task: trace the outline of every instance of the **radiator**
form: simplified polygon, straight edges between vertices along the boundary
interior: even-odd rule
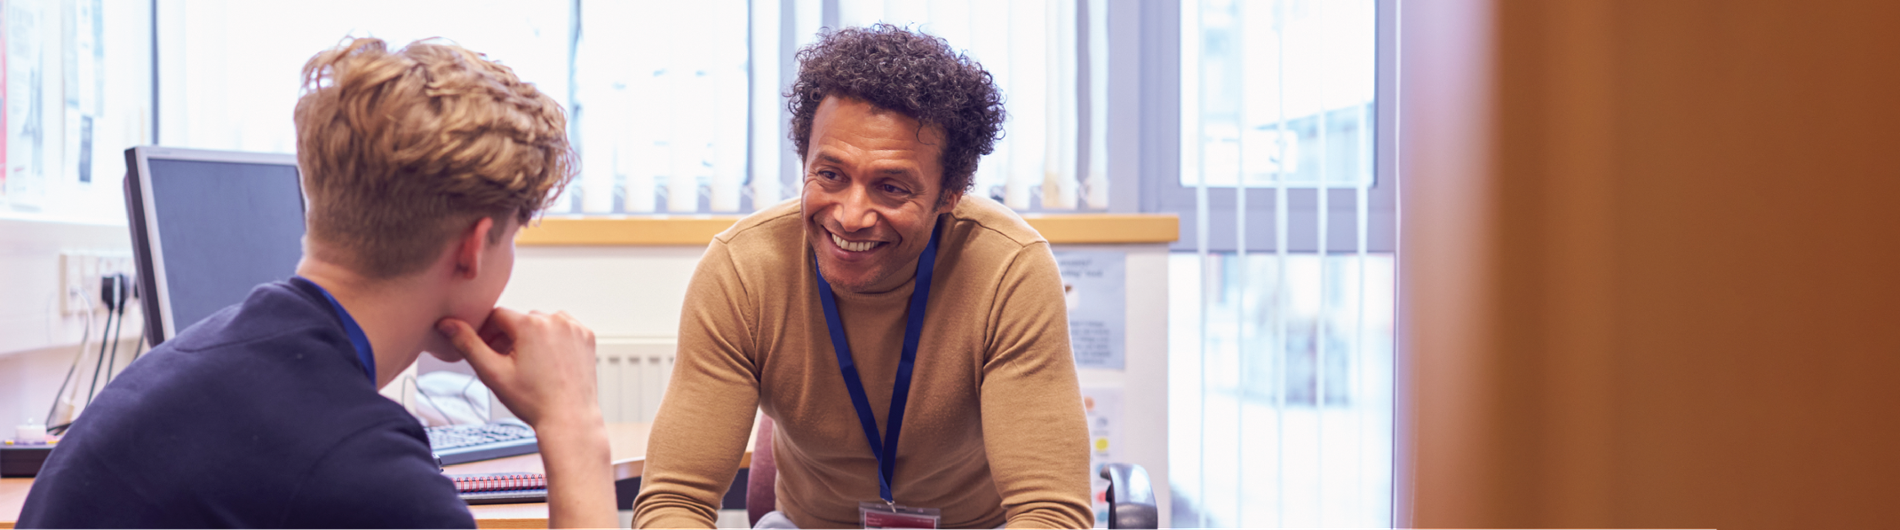
[[[598,387],[603,416],[609,423],[652,422],[674,368],[676,343],[672,341],[622,339],[618,340],[602,339],[596,345]]]

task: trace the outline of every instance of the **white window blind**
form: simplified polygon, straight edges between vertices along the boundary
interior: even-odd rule
[[[347,36],[378,36],[395,48],[421,38],[444,37],[509,66],[569,109],[570,136],[581,156],[581,175],[555,213],[608,214],[747,212],[795,193],[799,171],[786,136],[790,127],[782,96],[797,73],[792,53],[815,40],[819,29],[887,22],[942,37],[994,73],[1009,112],[1005,139],[980,164],[976,191],[1023,210],[1107,209],[1105,127],[1082,128],[1087,116],[1103,125],[1106,111],[1106,25],[1100,0],[926,0],[715,0],[667,3],[608,0],[457,0],[274,2],[227,0],[158,0],[160,115],[159,141],[168,146],[291,153],[296,147],[291,117],[303,61]]]
[[[1078,3],[1052,0],[937,0],[915,1],[851,0],[721,0],[672,5],[606,0],[581,0],[578,5],[580,31],[574,54],[576,141],[584,162],[574,206],[583,214],[747,212],[796,194],[800,171],[788,141],[789,119],[783,97],[797,73],[792,54],[814,41],[821,27],[854,27],[886,22],[940,37],[990,70],[1005,96],[1010,117],[1006,136],[980,164],[973,192],[999,199],[1018,210],[1107,209],[1105,127],[1094,127],[1086,140],[1079,136],[1084,111],[1106,123],[1106,23],[1078,24]],[[1077,92],[1085,87],[1095,94],[1089,109],[1079,109]],[[1093,67],[1080,67],[1085,47]],[[1087,151],[1093,164],[1080,159]]]
[[[995,152],[981,159],[973,193],[997,198],[1017,210],[1101,210],[1109,207],[1106,171],[1106,83],[1106,7],[1103,1],[1015,0],[837,0],[837,25],[843,28],[888,23],[943,38],[954,48],[980,63],[992,75],[1005,100],[1008,117],[1005,137],[997,143]],[[1084,138],[1083,113],[1093,118]]]
[[[578,197],[583,213],[740,212],[742,188],[747,175],[749,98],[748,4],[743,0],[712,0],[700,2],[628,2],[616,0],[584,0],[578,3],[580,33],[574,53],[576,144],[583,160]]]
[[[159,142],[174,147],[291,153],[295,150],[293,110],[301,86],[301,68],[312,55],[339,44],[345,36],[382,38],[394,49],[423,38],[442,37],[499,61],[564,105],[568,104],[567,71],[570,0],[333,0],[322,2],[256,2],[241,0],[159,0],[157,14],[160,123]]]
[[[1378,23],[1375,0],[1181,0],[1181,185],[1194,189],[1194,252],[1171,256],[1170,470],[1176,501],[1172,524],[1178,527],[1374,527],[1391,525],[1394,255],[1372,250],[1374,165]],[[1216,211],[1209,195],[1225,189],[1229,211]],[[1341,205],[1352,209],[1347,226],[1333,226]],[[1212,233],[1232,238],[1231,248],[1209,244]],[[1263,238],[1248,231],[1270,231],[1266,248],[1248,245]],[[1303,209],[1289,204],[1294,192],[1311,202]],[[1248,205],[1250,195],[1271,205]],[[1262,198],[1248,188],[1271,192]]]

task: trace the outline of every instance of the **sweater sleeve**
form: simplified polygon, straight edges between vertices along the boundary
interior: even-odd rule
[[[465,503],[459,498],[451,481],[437,468],[426,443],[414,432],[405,432],[403,422],[414,423],[414,419],[402,418],[378,423],[346,437],[313,466],[277,526],[289,528],[475,528],[475,522]]]
[[[990,467],[1007,515],[1008,528],[1088,528],[1094,525],[1089,499],[1087,426],[1070,344],[1061,281],[1053,255],[1045,242],[1024,247],[1004,274],[990,318],[991,337],[981,384],[982,421]]]
[[[730,250],[716,239],[700,262],[689,285],[682,312],[676,365],[650,434],[641,490],[636,500],[634,528],[713,528],[720,500],[734,478],[745,447],[759,400],[757,367],[748,352],[754,344],[743,304],[750,299],[733,265]]]

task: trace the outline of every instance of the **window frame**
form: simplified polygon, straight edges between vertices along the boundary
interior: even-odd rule
[[[1114,3],[1110,9],[1110,144],[1111,212],[1174,213],[1186,220],[1195,218],[1198,204],[1195,187],[1181,185],[1181,0],[1156,0],[1137,3]],[[1396,25],[1397,0],[1375,0],[1376,28],[1375,114],[1372,118],[1374,183],[1367,190],[1368,215],[1367,252],[1389,253],[1397,250],[1398,192],[1400,181],[1396,165],[1398,71]],[[1318,195],[1315,186],[1287,186],[1287,252],[1318,252]],[[1236,191],[1232,186],[1207,188],[1208,252],[1233,252],[1239,248],[1236,231]],[[1355,187],[1328,187],[1328,253],[1358,252]],[[1248,188],[1246,214],[1250,224],[1245,248],[1252,252],[1276,252],[1274,188]],[[1197,251],[1199,230],[1197,222],[1181,223],[1181,238],[1169,247],[1174,251]]]

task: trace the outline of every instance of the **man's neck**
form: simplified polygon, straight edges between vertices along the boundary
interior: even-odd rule
[[[307,256],[299,263],[296,274],[318,285],[333,296],[363,331],[372,347],[375,363],[375,385],[380,390],[416,360],[441,311],[437,308],[421,307],[416,302],[431,299],[417,292],[418,288],[401,280],[372,280],[344,267]]]
[[[847,290],[850,294],[863,295],[876,295],[888,293],[897,289],[914,280],[917,269],[918,259],[913,259],[896,269],[894,273],[866,287],[854,290]]]

